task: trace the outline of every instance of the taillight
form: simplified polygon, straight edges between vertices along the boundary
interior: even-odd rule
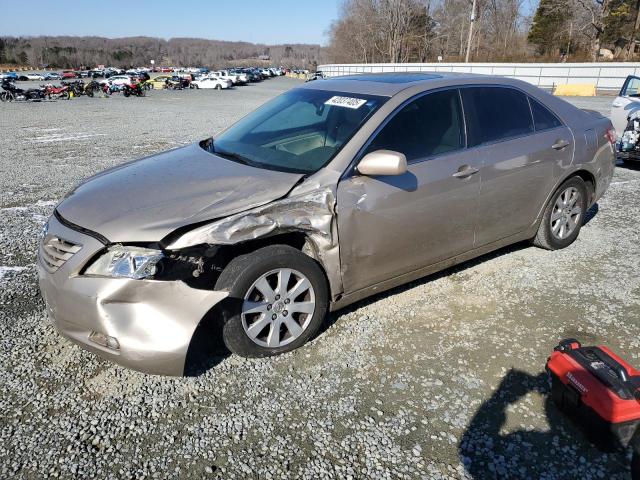
[[[613,127],[611,127],[606,130],[605,136],[612,145],[615,145],[616,139],[616,133]]]

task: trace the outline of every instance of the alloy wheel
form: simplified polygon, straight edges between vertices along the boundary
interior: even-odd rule
[[[569,187],[560,193],[556,200],[550,218],[551,233],[558,239],[563,240],[570,236],[574,232],[582,218],[582,205],[581,194],[576,187]]]
[[[255,343],[263,347],[272,348],[282,347],[294,341],[303,333],[310,323],[316,308],[314,288],[308,278],[296,269],[280,268],[268,272],[260,276],[249,288],[243,300],[241,316],[243,328],[248,337]]]

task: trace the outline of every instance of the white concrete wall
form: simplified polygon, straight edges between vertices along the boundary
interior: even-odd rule
[[[573,83],[588,83],[595,84],[597,89],[603,91],[616,91],[620,89],[627,75],[640,75],[640,63],[612,63],[601,63],[454,63],[356,64],[335,64],[319,65],[318,70],[331,77],[345,75],[363,73],[432,71],[461,72],[496,75],[517,78],[543,88],[551,88],[555,85]]]

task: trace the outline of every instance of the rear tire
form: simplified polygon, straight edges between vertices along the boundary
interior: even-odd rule
[[[546,208],[536,235],[533,240],[533,245],[550,250],[556,250],[565,248],[572,244],[578,236],[583,223],[588,205],[588,191],[585,182],[579,177],[575,176],[568,179],[555,191]]]
[[[303,345],[317,333],[324,320],[327,311],[329,296],[326,278],[318,263],[295,248],[284,245],[266,246],[248,254],[238,256],[228,264],[216,282],[215,289],[229,291],[229,302],[224,312],[223,340],[229,350],[244,357],[263,357],[289,352]]]

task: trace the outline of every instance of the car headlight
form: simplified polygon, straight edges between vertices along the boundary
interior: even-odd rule
[[[89,266],[85,272],[86,275],[93,275],[120,278],[143,279],[154,275],[157,271],[157,264],[164,256],[162,252],[157,250],[139,247],[117,245],[109,248],[107,252],[102,255]]]

